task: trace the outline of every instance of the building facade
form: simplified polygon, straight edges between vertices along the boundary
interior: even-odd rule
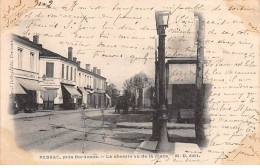
[[[90,64],[86,64],[84,69],[80,66],[80,62],[78,60],[78,84],[79,88],[78,89],[82,94],[83,95],[82,100],[83,106],[86,108],[106,108],[110,101],[111,102],[110,98],[106,93],[105,95],[106,85],[106,78],[102,77],[101,74],[101,69],[97,69],[97,67],[93,67],[92,71],[90,68]]]
[[[79,103],[81,103],[83,108],[89,108],[90,106],[91,94],[92,96],[93,90],[93,77],[90,70],[90,64],[86,64],[86,65],[85,69],[80,67],[81,65],[79,64],[81,64],[78,60],[78,89],[79,91],[82,95],[82,97]]]
[[[43,109],[57,110],[64,109],[77,109],[78,105],[78,101],[81,97],[81,94],[77,90],[77,66],[78,68],[77,62],[72,60],[70,55],[72,48],[68,48],[68,53],[69,57],[67,58],[43,48],[42,47],[40,54],[40,70],[39,74],[40,76],[41,84],[47,91],[42,91],[41,95],[42,101],[40,105]]]
[[[101,74],[101,69],[97,69],[97,67],[93,67],[92,73],[93,85],[93,92],[90,98],[90,106],[94,108],[103,108],[109,105],[109,100],[111,103],[110,97],[105,93],[106,87],[106,78],[102,77]]]
[[[17,95],[31,95],[29,96],[32,100],[28,99],[29,103],[22,103],[25,104],[32,104],[38,110],[57,110],[76,109],[81,107],[86,108],[104,108],[109,100],[109,96],[105,94],[106,84],[106,78],[101,76],[101,70],[94,67],[92,71],[90,68],[90,64],[86,64],[86,68],[82,68],[76,57],[73,57],[73,48],[68,46],[68,56],[65,57],[42,47],[39,43],[39,36],[35,35],[32,42],[27,38],[16,35],[13,35],[14,47],[18,50],[14,52],[15,58],[14,57],[15,63],[14,70],[19,82],[19,85],[15,85]],[[21,98],[15,102],[21,102]],[[19,105],[22,109],[25,105]],[[27,90],[23,89],[27,87]]]
[[[198,100],[198,96],[196,85],[196,69],[197,57],[188,57],[186,58],[173,58],[167,62],[166,67],[166,76],[167,82],[166,80],[167,85],[166,90],[167,102],[167,106],[169,114],[171,120],[178,122],[195,122],[195,110],[197,107]],[[200,102],[203,109],[203,117],[206,121],[208,117],[207,110],[207,96],[210,92],[211,85],[205,81],[203,81],[201,92],[202,96],[200,99]]]
[[[13,45],[13,56],[14,62],[13,66],[14,80],[13,100],[13,104],[14,112],[22,111],[26,112],[30,112],[34,111],[38,109],[38,105],[41,100],[39,98],[40,92],[46,90],[40,86],[39,81],[39,55],[41,46],[31,42],[28,38],[15,35],[12,35]]]

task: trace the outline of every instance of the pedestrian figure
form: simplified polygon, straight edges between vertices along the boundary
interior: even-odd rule
[[[123,115],[129,114],[128,113],[129,103],[127,99],[125,97],[123,104]]]
[[[107,103],[106,109],[109,108],[110,102],[108,98]]]
[[[121,101],[117,100],[115,108],[115,113],[117,113],[115,114],[120,113],[120,102]]]

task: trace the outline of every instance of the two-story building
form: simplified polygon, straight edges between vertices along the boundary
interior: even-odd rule
[[[77,89],[77,69],[78,65],[76,61],[72,59],[72,49],[70,46],[68,49],[68,58],[62,56],[58,54],[43,48],[41,48],[40,53],[40,62],[39,66],[40,70],[39,72],[41,84],[46,90],[41,92],[42,101],[39,106],[43,109],[52,109],[56,110],[65,109],[76,109],[78,104],[78,100],[81,96]]]
[[[78,61],[78,78],[77,83],[79,92],[81,93],[82,97],[79,101],[79,104],[82,104],[83,107],[88,108],[90,107],[91,94],[93,93],[93,83],[92,85],[93,76],[90,70],[90,64],[86,64],[86,66],[85,68],[81,68],[81,63],[82,62]]]
[[[86,64],[84,69],[80,67],[80,63],[78,60],[78,82],[79,90],[81,91],[82,95],[82,103],[87,105],[86,106],[86,107],[91,108],[103,108],[107,106],[107,102],[111,102],[111,101],[109,96],[105,94],[106,84],[106,78],[102,77],[101,74],[101,69],[97,69],[97,67],[93,67],[92,71],[90,68],[90,64]]]
[[[111,102],[110,97],[105,94],[106,84],[106,78],[101,76],[101,70],[94,67],[91,71],[90,64],[86,64],[85,68],[80,67],[80,61],[77,61],[77,58],[72,56],[73,54],[73,48],[68,46],[68,57],[65,57],[42,47],[39,43],[39,36],[37,35],[33,36],[33,41],[31,41],[27,38],[16,35],[13,35],[15,52],[14,50],[15,59],[14,70],[16,80],[15,85],[16,102],[18,102],[20,108],[29,105],[39,110],[50,110],[73,109],[84,106],[86,108],[103,108],[107,106],[107,102]]]
[[[13,93],[14,97],[14,104],[15,112],[22,110],[26,112],[33,111],[38,108],[37,104],[41,101],[39,97],[41,91],[46,90],[40,86],[38,78],[39,76],[39,66],[38,68],[39,60],[39,55],[41,46],[29,40],[28,38],[15,35],[12,35],[13,47],[13,60],[14,60],[13,64],[14,84],[14,89]]]
[[[92,93],[90,102],[90,106],[94,108],[103,108],[107,106],[109,100],[111,102],[110,98],[106,93],[105,95],[106,85],[106,78],[102,77],[101,74],[101,69],[97,69],[97,67],[93,67],[92,74],[93,93]]]

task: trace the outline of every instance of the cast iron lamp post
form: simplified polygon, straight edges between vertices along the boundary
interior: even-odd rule
[[[155,49],[156,47],[155,52],[155,106],[156,110],[153,112],[152,129],[152,138],[151,136],[150,140],[158,140],[159,136],[158,123],[158,97],[159,99],[158,92],[158,67],[157,50],[157,42],[155,42]]]
[[[204,130],[203,113],[203,72],[204,52],[204,44],[203,42],[204,38],[204,34],[205,28],[202,20],[203,18],[200,14],[196,13],[195,13],[194,17],[195,17],[196,24],[197,42],[197,56],[196,75],[196,86],[197,98],[195,110],[195,129],[196,139],[199,146],[203,145],[206,139]]]
[[[161,152],[169,150],[168,140],[167,129],[167,119],[168,121],[166,105],[165,88],[165,60],[165,36],[166,38],[165,30],[168,26],[169,14],[171,14],[167,11],[156,11],[155,14],[156,23],[157,33],[159,37],[158,56],[158,66],[159,92],[159,100],[157,109],[159,130],[159,138],[158,143],[156,147],[156,151]]]

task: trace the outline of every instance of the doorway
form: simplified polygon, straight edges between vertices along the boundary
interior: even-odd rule
[[[53,110],[54,108],[54,100],[57,96],[57,89],[52,89],[46,88],[46,91],[42,91],[41,98],[42,96],[43,102],[43,109],[46,110]]]

